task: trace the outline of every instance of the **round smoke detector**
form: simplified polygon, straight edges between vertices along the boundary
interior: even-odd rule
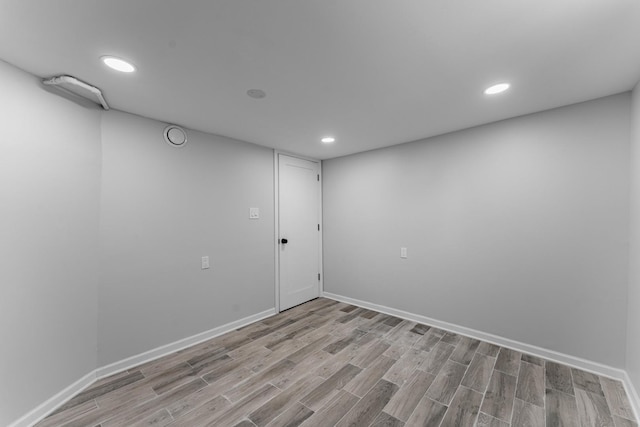
[[[178,126],[174,125],[168,125],[164,130],[164,138],[167,143],[172,146],[177,147],[182,147],[186,144],[187,140],[187,135],[185,130]]]

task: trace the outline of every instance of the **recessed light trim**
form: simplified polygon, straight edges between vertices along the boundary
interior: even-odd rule
[[[321,138],[321,142],[325,144],[330,144],[335,142],[335,138],[333,137],[328,136],[326,137]]]
[[[509,89],[511,84],[507,83],[500,83],[491,86],[484,90],[484,94],[489,95],[493,95],[501,93]]]
[[[104,56],[100,58],[104,64],[110,68],[120,72],[129,73],[136,71],[136,67],[129,62],[123,59],[117,57],[111,56]]]

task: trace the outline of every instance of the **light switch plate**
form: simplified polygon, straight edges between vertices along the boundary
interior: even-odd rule
[[[209,257],[207,256],[203,256],[201,260],[201,269],[209,269],[210,265],[209,264]]]
[[[259,210],[259,208],[250,208],[249,217],[251,219],[259,219],[260,215]]]
[[[407,258],[407,248],[405,247],[401,247],[400,256],[402,258]]]

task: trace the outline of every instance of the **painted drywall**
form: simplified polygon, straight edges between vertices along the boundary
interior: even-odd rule
[[[273,151],[259,146],[188,130],[188,144],[180,149],[170,146],[163,140],[163,123],[120,112],[111,111],[103,114],[102,127],[103,159],[101,221],[101,275],[99,289],[99,366],[105,365],[274,307],[274,228]],[[260,220],[249,220],[249,207],[260,208]],[[210,256],[210,269],[201,270],[201,256]]]
[[[628,374],[636,390],[640,392],[640,82],[632,92],[632,106],[631,110],[632,118],[631,143],[631,176],[630,181],[631,185],[630,236],[629,288],[628,301],[627,343],[626,366]]]
[[[619,368],[623,368],[626,335],[629,198],[629,145],[630,97],[628,93],[491,124],[420,141],[323,162],[324,284],[327,292],[395,308]],[[400,259],[400,247],[408,247],[408,259]]]
[[[0,79],[2,86],[0,109],[2,132],[0,139],[0,284],[1,288],[0,309],[0,425],[6,426],[96,368],[98,237],[100,185],[100,112],[95,109],[89,109],[46,91],[36,78],[0,61]]]

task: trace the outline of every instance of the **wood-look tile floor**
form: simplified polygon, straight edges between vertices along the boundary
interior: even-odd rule
[[[475,426],[637,426],[623,387],[620,382],[435,328],[327,299],[320,298],[246,327],[98,381],[37,425],[41,427],[56,426],[243,426]]]

